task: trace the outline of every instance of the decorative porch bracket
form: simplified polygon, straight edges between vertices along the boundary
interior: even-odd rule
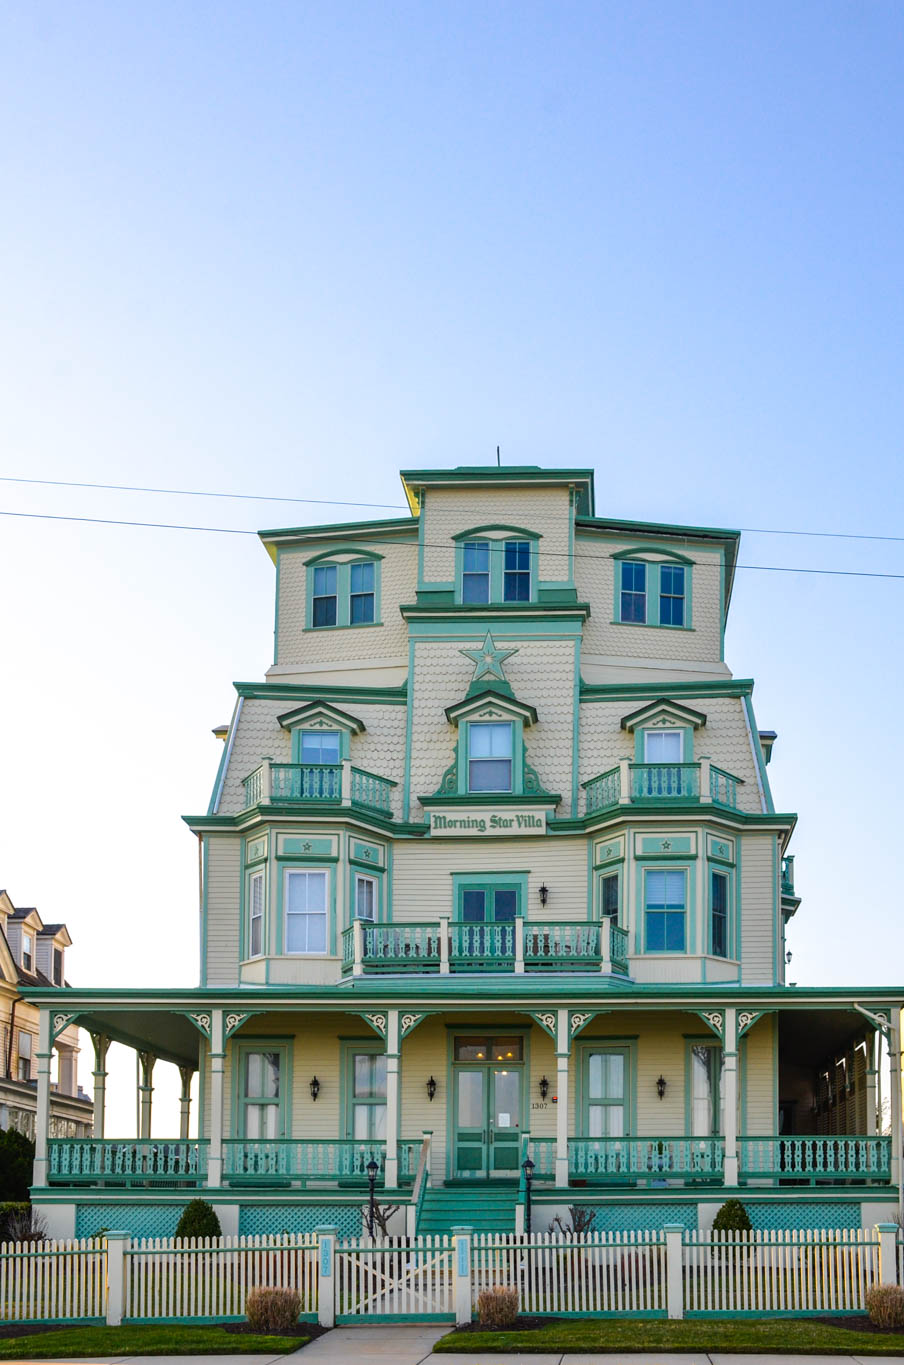
[[[224,1012],[224,1042],[234,1034],[248,1019],[264,1012],[260,1010],[238,1011],[233,1010]],[[210,1011],[176,1011],[186,1017],[209,1041],[211,1037],[212,1017]]]
[[[415,1013],[407,1010],[400,1015],[399,1024],[400,1032],[399,1034],[400,1042],[410,1033],[428,1016],[428,1012]]]
[[[611,1011],[605,1010],[596,1010],[592,1011],[569,1011],[569,1038],[574,1039],[596,1018]]]
[[[891,1034],[891,1026],[888,1011],[871,1011],[859,1004],[855,1003],[852,1008],[871,1022],[876,1030],[880,1032],[887,1042]]]
[[[557,1040],[557,1015],[554,1010],[539,1012],[529,1012],[530,1016],[552,1039],[555,1043]]]
[[[56,1012],[52,1014],[52,1036],[51,1041],[53,1041],[76,1019],[80,1017],[78,1012],[70,1012],[68,1013]]]
[[[712,1009],[708,1010],[693,1010],[707,1025],[718,1038],[724,1044],[725,1014],[724,1010],[718,1009]]]
[[[739,1010],[737,1018],[737,1031],[739,1039],[753,1027],[764,1015],[778,1012],[770,1009],[756,1010]]]

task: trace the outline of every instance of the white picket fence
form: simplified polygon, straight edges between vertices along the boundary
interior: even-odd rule
[[[595,1232],[576,1239],[552,1234],[535,1234],[528,1238],[515,1234],[479,1234],[472,1239],[474,1297],[496,1285],[519,1288],[520,1311],[525,1314],[549,1315],[634,1314],[664,1311],[665,1258],[664,1243],[659,1232]]]
[[[904,1283],[904,1245],[894,1224],[881,1224],[870,1230],[702,1234],[673,1224],[652,1232],[593,1233],[580,1237],[545,1234],[476,1234],[461,1228],[446,1236],[339,1239],[334,1227],[311,1234],[196,1239],[132,1239],[118,1232],[83,1241],[0,1244],[0,1315],[4,1321],[188,1321],[241,1319],[252,1287],[293,1287],[299,1291],[302,1316],[327,1326],[346,1320],[427,1320],[469,1323],[481,1291],[498,1286],[517,1289],[521,1314],[548,1316],[581,1315],[699,1317],[863,1312],[867,1288],[876,1283]]]
[[[123,1317],[133,1321],[204,1319],[243,1319],[247,1291],[257,1286],[295,1288],[300,1296],[302,1313],[316,1317],[318,1307],[317,1238],[310,1234],[281,1236],[228,1237],[197,1239],[138,1239],[124,1250],[124,1290]]]
[[[856,1229],[826,1233],[820,1230],[777,1232],[686,1234],[683,1246],[684,1311],[688,1316],[709,1315],[864,1312],[866,1290],[880,1280],[879,1235],[873,1230]]]
[[[0,1316],[5,1322],[26,1321],[61,1321],[91,1319],[103,1320],[106,1312],[106,1250],[102,1242],[95,1240],[54,1242],[0,1242]]]

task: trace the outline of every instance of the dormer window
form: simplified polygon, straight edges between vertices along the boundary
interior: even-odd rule
[[[22,940],[22,964],[24,969],[28,971],[32,971],[34,962],[34,940],[31,934],[23,933]]]
[[[53,984],[57,986],[62,986],[64,981],[63,970],[63,951],[58,948],[53,948],[53,964],[52,968],[53,976]]]
[[[375,553],[350,547],[346,550],[334,549],[306,562],[307,601],[307,629],[322,629],[363,626],[379,624],[378,606],[381,557]]]
[[[358,563],[353,563],[349,566],[350,598],[350,625],[371,624],[375,621],[375,567],[372,561]]]
[[[530,600],[530,559],[530,543],[526,541],[505,541],[504,549],[503,601],[509,602]]]
[[[646,623],[646,564],[628,561],[621,564],[621,607],[620,618],[622,622]]]
[[[621,624],[686,629],[691,629],[691,589],[692,561],[682,556],[655,546],[642,546],[619,552],[613,556],[615,581],[615,622]]]
[[[318,765],[329,764],[334,765],[340,763],[340,737],[338,731],[305,731],[300,732],[299,758],[302,764]]]
[[[315,567],[313,577],[312,623],[313,627],[336,626],[338,617],[338,600],[337,591],[338,565]]]
[[[680,764],[683,760],[683,748],[684,732],[680,728],[670,730],[644,730],[644,744],[643,761],[647,763]]]
[[[660,570],[659,625],[684,626],[685,590],[685,570],[683,565],[661,564]]]
[[[516,527],[487,526],[457,535],[457,600],[466,605],[514,603],[528,603],[536,599],[537,536],[531,531]],[[492,536],[476,532],[494,532]]]
[[[468,791],[473,792],[511,792],[513,768],[513,726],[511,722],[470,722],[468,729]]]
[[[467,541],[463,547],[462,602],[474,604],[490,602],[490,550],[489,541]]]

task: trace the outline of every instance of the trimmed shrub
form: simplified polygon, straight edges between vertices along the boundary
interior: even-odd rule
[[[478,1317],[480,1325],[492,1330],[496,1330],[512,1326],[516,1321],[518,1314],[518,1290],[499,1286],[482,1292],[478,1295]]]
[[[183,1211],[174,1233],[177,1238],[212,1238],[221,1236],[221,1226],[217,1215],[213,1207],[208,1201],[199,1198],[191,1201]]]
[[[278,1334],[286,1332],[296,1327],[301,1309],[301,1298],[295,1289],[287,1288],[254,1287],[248,1293],[246,1299],[246,1317],[249,1324],[255,1331],[266,1334]]]
[[[873,1324],[881,1328],[896,1328],[904,1326],[904,1288],[894,1285],[876,1285],[866,1291],[865,1303],[870,1320]]]
[[[24,1202],[28,1200],[32,1180],[35,1145],[31,1139],[14,1129],[0,1130],[0,1201]]]
[[[713,1225],[713,1232],[732,1232],[751,1233],[752,1225],[746,1209],[739,1200],[733,1198],[726,1201],[717,1212]]]

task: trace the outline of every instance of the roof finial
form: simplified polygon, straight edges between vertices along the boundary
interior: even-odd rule
[[[500,446],[497,443],[497,466],[501,466]]]

